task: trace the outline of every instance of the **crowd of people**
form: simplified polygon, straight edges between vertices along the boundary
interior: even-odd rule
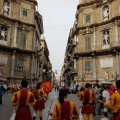
[[[76,104],[68,99],[69,89],[68,85],[61,88],[58,86],[55,87],[55,92],[59,92],[58,101],[54,106],[54,109],[52,113],[49,111],[47,116],[51,115],[53,119],[54,120],[73,120],[71,119],[78,120],[93,120],[93,116],[97,115],[101,115],[101,120],[106,119],[116,120],[120,120],[120,80],[116,81],[116,87],[111,84],[105,84],[107,83],[99,84],[98,83],[94,84],[87,83],[83,86],[76,86],[76,93],[78,97],[79,101],[83,104],[80,106],[76,106]],[[28,86],[28,82],[25,78],[17,88],[15,85],[11,86],[9,86],[11,91],[13,95],[12,99],[12,103],[13,107],[18,106],[16,112],[15,120],[35,120],[38,112],[39,112],[39,119],[42,120],[43,118],[42,113],[45,108],[45,103],[47,100],[48,95],[52,90],[53,87],[51,86],[50,81],[46,79],[45,82],[37,84],[36,88]],[[4,89],[8,87],[7,85],[7,87],[3,84],[0,84],[0,104],[2,104],[2,97],[3,91],[7,92],[8,91]],[[29,106],[33,106],[34,112],[33,118],[30,111]]]
[[[39,82],[36,86],[36,88],[33,87],[33,89],[29,89],[28,86],[28,82],[25,78],[23,81],[22,79],[20,90],[16,91],[18,92],[13,92],[12,102],[12,106],[14,107],[18,106],[15,117],[15,120],[35,120],[37,118],[37,114],[39,111],[39,118],[40,120],[44,119],[42,117],[42,112],[44,108],[45,110],[45,103],[47,99],[49,92],[51,92],[52,88],[52,87],[49,80],[45,80],[45,82],[41,83]],[[34,110],[34,114],[33,117],[32,117],[29,106],[32,106]]]

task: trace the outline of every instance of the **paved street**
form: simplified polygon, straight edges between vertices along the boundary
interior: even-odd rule
[[[3,102],[4,100],[3,105],[0,105],[0,120],[10,120],[10,118],[12,114],[12,109],[13,109],[11,105],[11,94],[5,94],[3,97]],[[47,120],[47,113],[50,107],[51,101],[53,100],[51,111],[52,112],[53,111],[53,107],[56,102],[57,102],[58,94],[58,93],[53,90],[49,95],[48,99],[45,105],[46,105],[46,108],[43,113],[43,120]],[[81,104],[78,99],[76,95],[74,94],[70,94],[69,97],[69,99],[75,102],[77,106],[80,106]],[[100,117],[96,117],[96,118],[93,119],[96,120],[100,120],[98,118]],[[31,109],[32,114],[33,112],[33,110]],[[51,119],[50,116],[49,119]]]

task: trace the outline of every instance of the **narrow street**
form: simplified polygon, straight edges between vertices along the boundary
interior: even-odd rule
[[[3,97],[3,105],[0,105],[0,120],[10,120],[11,114],[12,116],[12,111],[13,109],[11,105],[11,94],[7,94],[7,92]],[[57,101],[58,95],[58,93],[53,90],[50,94],[49,93],[48,99],[45,105],[46,107],[44,108],[46,108],[43,112],[43,120],[47,120],[48,115],[47,114],[50,108],[50,106],[53,99],[53,101],[51,109],[51,113],[53,110],[54,105]],[[69,94],[69,99],[72,101],[74,101],[78,108],[81,104],[78,99],[76,94]],[[98,116],[93,119],[95,120],[99,120],[99,117]],[[33,109],[31,107],[31,113],[33,113]],[[51,119],[50,115],[49,117],[49,120]],[[37,120],[39,120],[38,118]]]

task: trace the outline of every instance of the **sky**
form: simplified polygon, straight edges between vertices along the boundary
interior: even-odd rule
[[[75,14],[77,9],[78,1],[79,0],[37,0],[38,2],[38,9],[39,13],[43,16],[43,20],[44,32],[45,40],[46,40],[50,55],[49,57],[53,67],[53,71],[57,70],[58,72],[59,75],[62,68],[64,61],[66,47],[68,39],[70,28],[74,26],[73,25],[75,20]]]

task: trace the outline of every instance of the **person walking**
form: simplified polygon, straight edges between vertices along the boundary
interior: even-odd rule
[[[42,112],[44,108],[45,110],[45,102],[47,97],[47,93],[46,95],[41,85],[43,83],[38,83],[36,87],[36,91],[34,93],[35,99],[36,99],[34,107],[34,108],[36,115],[39,110],[39,116],[40,120],[42,120]],[[34,116],[33,119],[34,120],[36,119],[36,116]]]
[[[107,107],[112,110],[113,116],[113,120],[120,120],[120,80],[117,80],[116,82],[117,92],[113,93],[113,94],[110,99],[109,101],[104,103],[104,106]]]
[[[12,106],[18,106],[18,108],[16,112],[15,120],[32,120],[31,112],[30,111],[29,106],[32,105],[33,107],[34,103],[34,96],[32,92],[28,91],[27,87],[28,85],[28,81],[24,78],[25,79],[21,81],[21,83],[22,89],[17,92],[16,91],[13,95],[12,102]]]
[[[60,89],[59,94],[59,101],[55,104],[53,113],[50,113],[50,111],[49,111],[49,115],[51,115],[53,119],[54,120],[73,120],[71,119],[79,120],[79,115],[78,110],[74,102],[69,101],[67,97],[68,97],[68,90],[66,89]]]
[[[84,120],[93,120],[94,106],[94,94],[90,89],[89,91],[90,87],[90,85],[91,84],[87,83],[85,85],[85,90],[79,93],[78,98],[79,96],[79,99],[83,104],[81,113],[83,114]]]
[[[1,82],[0,85],[0,104],[2,104],[2,100],[3,90],[3,86]]]

